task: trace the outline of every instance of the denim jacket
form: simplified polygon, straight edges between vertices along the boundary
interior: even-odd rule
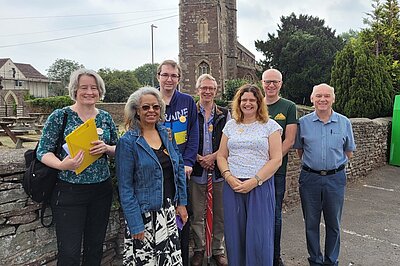
[[[121,203],[128,226],[131,234],[136,234],[145,230],[142,218],[142,213],[160,210],[163,204],[163,171],[156,155],[141,134],[140,129],[128,130],[120,139],[116,148],[116,171]],[[160,137],[170,156],[173,168],[175,188],[176,191],[174,201],[174,205],[187,205],[186,182],[184,171],[184,163],[182,157],[174,140],[170,140],[170,134],[164,126],[158,124],[156,127],[159,133]]]

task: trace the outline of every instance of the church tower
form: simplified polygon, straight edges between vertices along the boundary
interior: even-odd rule
[[[179,9],[180,22],[179,31],[179,62],[182,68],[183,73],[182,85],[181,90],[192,95],[196,94],[195,84],[198,77],[202,74],[207,73],[216,78],[219,89],[219,93],[223,93],[224,83],[225,80],[237,78],[237,19],[236,0],[180,0]]]

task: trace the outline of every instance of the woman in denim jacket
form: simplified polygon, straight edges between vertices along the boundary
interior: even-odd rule
[[[123,258],[124,265],[182,265],[182,261],[176,219],[180,219],[185,224],[188,218],[185,205],[187,204],[186,185],[183,161],[176,144],[168,130],[160,124],[164,119],[165,105],[158,90],[150,87],[144,87],[131,94],[125,106],[125,127],[127,131],[118,142],[116,150],[116,166],[121,202],[127,224]]]

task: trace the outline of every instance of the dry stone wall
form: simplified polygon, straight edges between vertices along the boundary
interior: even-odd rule
[[[21,183],[24,167],[23,154],[25,150],[21,149],[16,150],[12,149],[6,150],[1,148],[0,153],[0,261],[0,265],[56,265],[56,260],[57,246],[54,226],[47,228],[43,227],[39,218],[40,205],[28,198],[23,189]],[[110,216],[106,240],[103,247],[104,252],[102,265],[120,265],[121,257],[121,243],[122,235],[120,214],[118,210],[114,209]],[[46,222],[50,218],[51,212],[49,209],[45,212]]]

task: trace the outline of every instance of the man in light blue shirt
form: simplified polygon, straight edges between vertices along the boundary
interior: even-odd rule
[[[352,156],[355,146],[352,126],[348,118],[333,111],[332,106],[335,99],[334,88],[326,84],[315,85],[311,97],[311,101],[315,107],[315,111],[299,119],[299,126],[294,146],[302,160],[302,168],[299,179],[299,186],[301,201],[305,223],[307,246],[310,265],[338,265],[338,260],[340,244],[340,225],[346,182],[345,165]],[[324,215],[326,233],[324,256],[320,247],[320,229],[321,211]]]

